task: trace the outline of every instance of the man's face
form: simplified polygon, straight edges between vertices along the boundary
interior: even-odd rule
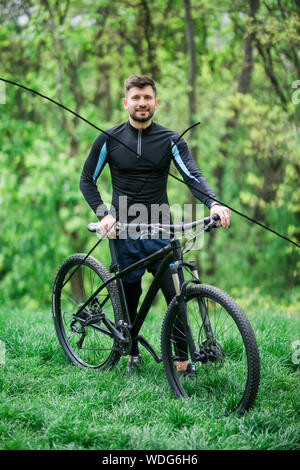
[[[155,96],[154,91],[150,85],[144,88],[132,87],[128,92],[127,97],[123,99],[124,108],[128,111],[130,116],[134,121],[141,122],[146,122],[150,120],[154,114],[154,113],[157,108],[158,100]]]

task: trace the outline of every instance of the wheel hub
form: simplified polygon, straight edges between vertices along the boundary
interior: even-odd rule
[[[201,363],[207,364],[215,369],[219,369],[223,367],[224,361],[224,352],[222,348],[221,344],[214,339],[210,339],[212,340],[207,340],[203,342],[200,346],[199,355],[199,359]]]

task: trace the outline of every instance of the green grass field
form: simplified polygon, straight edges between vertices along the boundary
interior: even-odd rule
[[[248,298],[239,300],[255,331],[261,356],[261,385],[254,408],[242,417],[235,416],[219,417],[208,396],[201,401],[178,399],[173,397],[165,376],[162,364],[155,363],[147,351],[143,350],[144,368],[140,373],[129,378],[123,374],[127,359],[123,357],[112,371],[100,372],[74,367],[66,359],[56,339],[50,309],[38,312],[13,309],[2,306],[0,313],[0,338],[5,348],[5,355],[2,347],[0,374],[1,406],[0,449],[69,449],[126,450],[139,449],[150,450],[175,449],[179,450],[246,449],[300,449],[300,350],[293,350],[293,343],[300,339],[300,316],[295,305],[291,307],[264,300],[254,301]],[[162,319],[161,307],[157,305],[143,327],[142,333],[158,345],[160,341],[160,330]]]

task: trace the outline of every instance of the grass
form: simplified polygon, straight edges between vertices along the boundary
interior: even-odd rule
[[[247,307],[247,315],[255,331],[260,351],[262,371],[260,390],[254,408],[242,417],[232,416],[220,417],[208,398],[202,401],[174,399],[166,380],[162,364],[156,364],[147,352],[143,352],[145,366],[141,373],[129,379],[123,374],[127,359],[123,358],[112,371],[99,372],[72,366],[65,357],[55,336],[50,309],[38,312],[18,310],[2,306],[0,313],[0,338],[6,346],[5,364],[0,365],[1,420],[0,425],[0,449],[70,449],[127,450],[131,449],[158,450],[166,449],[189,450],[246,449],[280,450],[300,449],[300,365],[292,362],[292,342],[300,339],[300,317],[295,307],[291,310],[282,305],[261,299],[251,303],[249,297],[239,302]],[[160,327],[162,319],[161,308],[157,305],[141,331],[155,343],[159,344]]]

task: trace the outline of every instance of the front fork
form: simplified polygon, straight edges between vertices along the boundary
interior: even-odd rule
[[[204,360],[203,353],[197,350],[192,333],[188,315],[186,309],[185,294],[187,285],[191,282],[200,283],[196,263],[192,262],[187,263],[185,262],[176,261],[170,265],[170,269],[176,294],[176,297],[178,305],[179,316],[182,323],[187,340],[187,343],[190,351],[191,359],[194,362]],[[204,300],[197,298],[198,303],[203,325],[207,340],[213,340],[213,335],[212,330],[206,306]],[[178,270],[181,265],[185,265],[189,267],[193,275],[193,279],[184,282],[181,285],[179,277]]]

